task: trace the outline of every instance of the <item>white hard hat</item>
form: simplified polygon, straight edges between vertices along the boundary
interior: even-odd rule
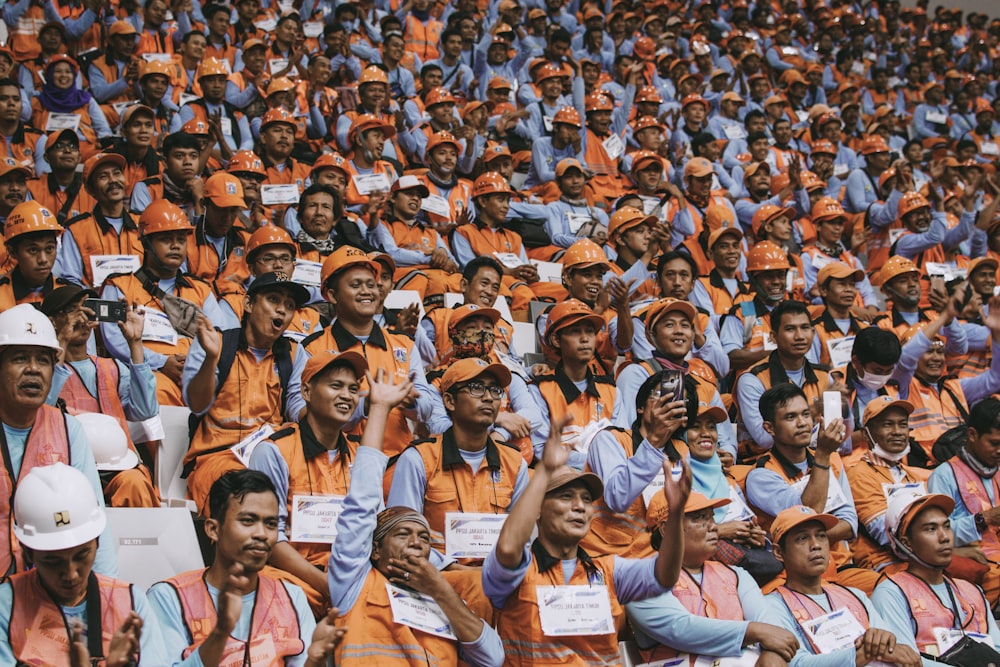
[[[49,319],[32,305],[28,304],[20,304],[0,313],[0,346],[13,346],[17,345],[46,347],[61,353],[62,349],[58,341],[55,330]]]
[[[14,496],[15,536],[23,544],[32,549],[43,551],[52,551],[76,547],[98,537],[105,530],[106,516],[95,495],[93,487],[82,472],[63,463],[56,463],[52,465],[34,468],[18,483]]]
[[[101,471],[116,471],[132,469],[138,464],[138,456],[129,446],[128,440],[117,419],[107,415],[96,413],[82,413],[75,416],[83,426],[95,460],[97,469]]]

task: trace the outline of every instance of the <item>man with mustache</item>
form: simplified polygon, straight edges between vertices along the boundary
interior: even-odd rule
[[[141,263],[144,252],[139,236],[136,220],[126,209],[125,202],[126,194],[125,157],[111,153],[99,153],[85,161],[82,175],[84,187],[97,203],[93,210],[68,220],[56,263],[54,273],[65,280],[86,287],[100,288],[103,280],[95,280],[94,269],[99,267],[105,255],[132,255],[137,268]]]
[[[28,193],[27,180],[32,176],[31,172],[27,167],[21,166],[11,158],[6,158],[0,164],[0,225],[4,222],[16,206],[24,202]]]
[[[167,657],[178,662],[196,652],[198,664],[212,667],[239,663],[250,664],[251,655],[258,664],[309,667],[322,667],[344,633],[332,626],[337,612],[333,608],[317,625],[300,587],[272,577],[264,570],[278,535],[278,503],[273,484],[260,472],[245,469],[228,472],[213,483],[210,494],[210,515],[205,524],[206,535],[215,545],[215,558],[207,569],[186,572],[153,586],[147,594],[160,623]]]
[[[260,132],[260,156],[267,174],[261,188],[261,200],[264,205],[271,207],[274,216],[272,223],[278,224],[289,205],[285,200],[278,201],[272,198],[269,186],[294,184],[300,194],[310,182],[308,165],[299,162],[291,156],[294,145],[296,126],[295,118],[286,110],[279,107],[268,111],[261,119]]]

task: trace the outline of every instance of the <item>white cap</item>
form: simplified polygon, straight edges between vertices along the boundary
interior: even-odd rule
[[[95,460],[97,469],[101,471],[118,471],[132,469],[138,464],[138,456],[129,446],[128,438],[122,429],[118,420],[111,416],[97,413],[82,413],[76,416],[83,426]]]
[[[929,507],[939,507],[949,516],[954,509],[954,500],[948,496],[940,494],[928,494],[922,485],[898,489],[890,495],[887,501],[887,509],[885,519],[887,530],[892,534],[904,533],[906,527],[917,511]]]
[[[20,304],[0,313],[0,346],[14,346],[18,345],[47,347],[61,354],[62,349],[58,341],[54,327],[48,317],[42,313],[31,304]]]
[[[77,547],[98,537],[104,530],[106,523],[106,516],[95,495],[93,487],[82,472],[61,462],[53,465],[33,468],[18,484],[14,496],[14,534],[21,543],[32,549],[43,551],[53,551]]]

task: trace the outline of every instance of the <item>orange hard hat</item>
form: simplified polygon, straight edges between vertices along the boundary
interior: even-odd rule
[[[774,270],[789,270],[791,267],[786,253],[780,246],[768,241],[761,241],[753,246],[748,253],[747,262],[747,272],[750,273]]]
[[[457,153],[461,153],[462,149],[461,145],[456,137],[450,133],[445,131],[441,131],[433,133],[426,144],[425,155],[429,155],[432,151],[441,146],[446,145],[451,145]]]
[[[267,225],[257,229],[248,239],[245,247],[246,259],[247,262],[253,262],[255,258],[255,253],[263,247],[270,245],[281,245],[289,248],[294,259],[297,252],[297,246],[290,235],[284,228],[274,225]]]
[[[13,239],[23,235],[38,232],[52,232],[58,237],[63,232],[63,228],[51,211],[34,200],[28,200],[14,207],[8,216],[4,228],[4,241],[9,244]]]
[[[294,117],[284,108],[280,107],[268,110],[261,119],[260,131],[273,124],[280,123],[289,125],[295,128],[296,124]]]
[[[647,216],[643,211],[631,206],[624,206],[610,216],[608,234],[610,240],[614,241],[618,234],[622,234],[632,228],[642,225],[651,225],[658,222],[658,218],[654,216]]]
[[[881,285],[885,285],[897,276],[909,273],[920,273],[920,269],[910,260],[904,257],[897,255],[892,255],[882,266],[879,271],[879,281]]]
[[[663,99],[656,87],[652,86],[643,86],[637,93],[634,100],[634,103],[643,103],[647,102],[652,103],[662,103]]]
[[[341,171],[346,177],[350,176],[346,165],[347,161],[343,156],[338,153],[323,153],[314,163],[311,170],[311,175],[323,169],[335,169]]]
[[[386,139],[390,139],[394,137],[396,133],[394,126],[385,122],[373,114],[363,114],[356,117],[349,131],[349,143],[353,144],[358,134],[374,129],[381,129]]]
[[[161,75],[167,77],[170,81],[176,73],[171,63],[157,60],[149,61],[141,60],[139,67],[139,79],[140,81],[147,76],[154,75]]]
[[[633,47],[633,53],[635,57],[640,60],[650,60],[654,59],[656,50],[656,43],[650,37],[644,36],[640,36],[635,41]]]
[[[291,91],[295,89],[295,83],[289,78],[283,76],[281,77],[277,77],[271,80],[266,89],[266,98],[276,93]]]
[[[195,230],[182,209],[165,199],[158,199],[149,204],[145,210],[140,215],[138,224],[140,237],[163,232],[184,231],[189,233]]]
[[[553,124],[560,123],[570,125],[582,129],[583,125],[581,118],[577,110],[570,106],[564,106],[558,110],[552,119]]]
[[[585,103],[585,112],[602,111],[614,111],[614,105],[611,99],[607,95],[593,93],[586,96]]]
[[[759,207],[753,216],[751,227],[754,235],[759,237],[761,230],[766,223],[782,215],[788,216],[790,218],[794,217],[794,210],[768,203],[765,203]]]
[[[826,154],[836,156],[838,153],[837,148],[830,141],[823,139],[814,142],[811,148],[811,154],[815,155],[818,154]]]
[[[595,266],[604,266],[606,271],[610,265],[607,257],[602,249],[590,239],[584,238],[573,243],[562,256],[563,273],[576,269],[583,269]]]
[[[429,108],[432,106],[439,104],[455,104],[456,102],[454,95],[447,88],[437,87],[429,91],[425,99],[425,108]]]
[[[904,194],[900,201],[898,209],[898,219],[901,220],[908,214],[921,208],[929,208],[931,203],[919,192],[912,191]]]
[[[378,67],[371,65],[362,71],[360,78],[358,82],[359,87],[366,84],[373,83],[380,83],[389,86],[388,77],[385,71]]]
[[[596,331],[600,331],[605,325],[604,318],[594,313],[592,309],[580,300],[571,298],[558,304],[549,311],[545,333],[545,342],[552,346],[552,336],[560,330],[582,322],[590,322],[594,327]]]
[[[328,279],[337,273],[356,265],[369,270],[377,277],[380,275],[381,269],[380,265],[369,257],[364,251],[352,246],[345,245],[338,248],[324,260],[321,270],[321,285],[326,286]]]
[[[219,75],[227,77],[230,75],[228,62],[211,57],[202,60],[197,69],[196,80],[209,76],[214,76]]]
[[[835,199],[828,197],[822,197],[811,207],[811,218],[814,225],[820,221],[830,220],[840,218],[845,222],[847,213],[841,204]]]
[[[495,172],[488,172],[479,176],[474,183],[472,190],[472,198],[475,199],[481,196],[495,193],[514,194],[507,181],[499,174]]]
[[[261,158],[251,151],[247,150],[242,150],[233,154],[230,159],[228,169],[228,173],[237,173],[242,172],[251,173],[262,176],[266,176],[266,171],[264,168]]]
[[[553,78],[561,78],[564,74],[561,68],[547,63],[546,65],[538,69],[535,75],[535,83],[538,84],[546,80]]]

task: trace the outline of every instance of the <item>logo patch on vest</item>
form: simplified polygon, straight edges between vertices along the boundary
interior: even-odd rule
[[[397,347],[393,347],[393,354],[395,360],[401,363],[407,363],[407,352],[405,348]]]
[[[53,517],[56,527],[67,526],[71,524],[70,516],[68,510],[63,510],[65,511],[54,512]]]

